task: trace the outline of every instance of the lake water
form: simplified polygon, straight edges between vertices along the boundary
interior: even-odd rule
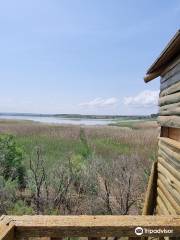
[[[1,115],[0,118],[0,119],[15,120],[27,120],[44,123],[57,124],[63,124],[82,125],[107,125],[113,122],[115,120],[107,119],[72,119],[68,118],[54,117],[50,117],[28,116],[6,116]]]

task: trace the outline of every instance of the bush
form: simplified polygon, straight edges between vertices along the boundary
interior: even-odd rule
[[[17,145],[13,136],[11,135],[1,135],[0,138],[0,175],[4,177],[5,180],[9,180],[9,179],[13,180],[17,180],[20,188],[24,188],[25,186],[25,169],[22,163],[23,157],[23,153],[21,148],[17,146]]]
[[[20,200],[16,202],[12,208],[12,210],[11,208],[8,212],[9,215],[32,215],[34,213],[32,208],[26,205],[26,203],[21,200]]]

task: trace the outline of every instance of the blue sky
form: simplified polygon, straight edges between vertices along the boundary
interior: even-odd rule
[[[0,112],[23,112],[46,113],[70,113],[93,114],[149,114],[157,111],[156,103],[160,81],[157,79],[148,84],[143,83],[143,77],[147,69],[159,54],[180,26],[180,1],[146,0],[70,0],[7,0],[0,3],[0,83]]]

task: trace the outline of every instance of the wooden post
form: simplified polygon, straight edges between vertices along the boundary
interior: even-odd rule
[[[147,190],[145,198],[145,201],[142,215],[153,215],[154,209],[156,204],[157,188],[157,162],[153,162],[153,163],[150,176],[149,178]]]
[[[14,228],[15,228],[14,224],[10,223],[11,224],[6,224],[2,222],[0,222],[0,240],[14,240]]]

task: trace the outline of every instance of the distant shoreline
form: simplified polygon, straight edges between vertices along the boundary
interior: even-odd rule
[[[135,124],[137,123],[154,122],[156,121],[156,118],[134,118],[127,117],[111,118],[106,118],[102,119],[98,118],[76,118],[58,117],[51,116],[35,115],[0,115],[0,122],[1,124],[5,122],[5,123],[9,122],[10,123],[17,123],[19,124],[25,122],[52,125],[69,125],[90,126],[116,126],[120,127],[121,126],[126,127],[124,126],[130,127]]]
[[[158,114],[144,115],[92,115],[74,114],[44,114],[26,113],[0,113],[0,117],[4,116],[7,117],[44,117],[52,117],[59,118],[79,120],[80,119],[103,119],[124,120],[129,120],[138,119],[136,120],[143,119],[156,119],[157,115]]]

